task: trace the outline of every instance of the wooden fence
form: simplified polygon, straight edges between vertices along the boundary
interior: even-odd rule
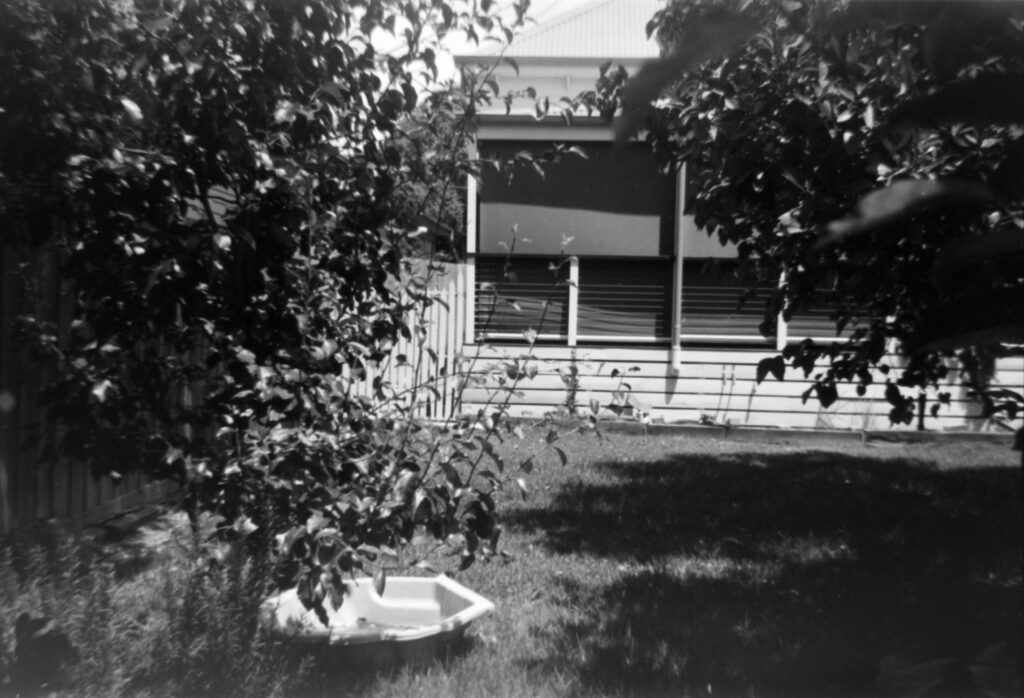
[[[465,330],[466,314],[472,311],[465,301],[466,274],[464,264],[435,265],[438,270],[430,272],[425,290],[432,300],[422,313],[407,318],[411,337],[401,337],[392,350],[390,358],[378,366],[369,366],[360,390],[365,396],[371,396],[375,382],[379,379],[385,383],[385,393],[392,394],[394,403],[413,407],[414,415],[431,419],[444,419],[459,411],[460,389],[458,375]],[[422,264],[417,273],[427,274],[427,265]]]
[[[0,535],[41,520],[55,519],[77,524],[97,520],[166,495],[172,488],[166,483],[149,481],[139,473],[129,474],[116,481],[109,478],[93,478],[82,464],[66,458],[53,461],[41,458],[44,444],[54,433],[39,405],[39,389],[53,378],[52,370],[36,360],[16,331],[16,317],[28,313],[52,323],[57,332],[66,331],[71,316],[71,298],[59,272],[59,259],[53,252],[3,244],[0,248]],[[34,445],[29,445],[28,438],[32,433],[39,436]]]
[[[53,323],[58,332],[67,330],[71,313],[71,295],[59,272],[59,259],[52,253],[0,243],[0,447],[0,536],[42,520],[60,520],[75,526],[98,521],[131,508],[169,496],[175,490],[172,483],[148,480],[140,473],[131,473],[118,480],[92,477],[85,465],[66,458],[51,463],[41,457],[43,443],[54,434],[39,404],[39,389],[53,377],[51,371],[34,359],[16,332],[16,317],[29,313]],[[423,314],[409,318],[411,339],[400,339],[388,361],[370,369],[358,391],[371,397],[376,378],[395,392],[395,400],[405,400],[418,414],[435,419],[457,411],[457,385],[454,378],[465,324],[464,275],[458,265],[449,265],[431,280],[426,290],[435,300]],[[30,446],[27,438],[38,427],[41,440]],[[412,392],[417,384],[432,385],[434,389]]]

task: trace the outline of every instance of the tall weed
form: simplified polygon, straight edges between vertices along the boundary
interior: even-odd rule
[[[314,660],[292,655],[259,630],[259,604],[266,596],[271,573],[269,561],[240,548],[222,549],[216,556],[203,546],[196,547],[185,521],[166,518],[159,525],[140,532],[130,543],[103,547],[82,538],[62,537],[56,545],[21,543],[0,546],[0,695],[27,693],[32,687],[16,686],[10,681],[15,671],[15,624],[21,614],[53,619],[56,630],[68,637],[77,654],[62,674],[34,676],[36,686],[63,696],[279,696],[305,692]],[[142,557],[147,564],[126,564],[126,557]]]

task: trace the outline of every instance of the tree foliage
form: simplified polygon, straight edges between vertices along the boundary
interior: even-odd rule
[[[399,124],[400,137],[396,141],[403,158],[403,162],[408,163],[408,172],[395,189],[389,200],[394,218],[410,229],[426,229],[422,246],[429,250],[432,246],[447,259],[460,259],[465,248],[465,192],[463,182],[465,174],[471,167],[467,151],[463,146],[466,135],[454,114],[423,112],[418,110]]]
[[[903,374],[886,377],[893,422],[911,422],[916,401],[898,388],[937,386],[948,370],[938,353],[1024,340],[1024,280],[1021,275],[1024,210],[1020,197],[1024,163],[1020,90],[1023,39],[1020,9],[1004,3],[912,3],[740,2],[713,0],[670,3],[648,26],[671,49],[623,85],[626,76],[606,71],[605,108],[623,106],[617,127],[620,140],[644,125],[665,166],[686,167],[695,223],[725,242],[733,242],[766,281],[784,281],[766,306],[763,331],[770,334],[780,313],[785,320],[806,310],[818,289],[832,290],[837,335],[851,331],[853,339],[822,346],[809,340],[787,347],[783,359],[817,379],[811,391],[826,407],[836,399],[837,381],[853,380],[862,395],[884,365],[892,339],[910,355]],[[1017,407],[1003,396],[986,407],[1014,417]],[[760,374],[779,374],[776,358]],[[816,373],[819,358],[829,367]]]
[[[52,452],[87,462],[97,474],[119,475],[134,468],[184,484],[192,506],[220,514],[223,533],[269,546],[277,537],[281,585],[298,584],[304,602],[322,611],[323,598],[340,590],[341,577],[371,561],[386,559],[421,526],[440,539],[457,536],[467,565],[481,548],[494,549],[499,530],[492,493],[502,477],[478,478],[500,425],[466,422],[430,428],[409,417],[418,394],[398,395],[379,379],[368,396],[356,387],[402,335],[417,340],[422,355],[409,361],[430,361],[423,326],[407,322],[431,300],[425,286],[433,263],[414,265],[409,254],[424,212],[445,224],[448,193],[477,165],[459,157],[477,91],[464,98],[436,83],[439,42],[451,30],[506,40],[522,22],[528,1],[502,13],[490,3],[370,1],[187,0],[132,4],[115,0],[14,0],[0,6],[0,199],[7,244],[46,245],[60,253],[73,304],[69,326],[58,327],[30,314],[24,326],[58,375],[43,395],[48,419],[61,428]],[[393,199],[405,187],[423,195],[416,211],[396,210]],[[410,148],[403,127],[441,133]],[[398,45],[379,51],[381,36]]]

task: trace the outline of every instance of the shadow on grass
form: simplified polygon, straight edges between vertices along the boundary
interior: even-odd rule
[[[836,452],[813,451],[788,454],[739,453],[683,456],[649,463],[602,463],[556,492],[550,502],[505,518],[513,526],[539,533],[554,555],[581,554],[619,560],[620,577],[608,585],[591,585],[571,574],[553,576],[552,603],[574,610],[562,621],[533,631],[557,650],[536,661],[541,669],[576,672],[588,692],[616,695],[739,695],[748,696],[979,695],[977,685],[999,683],[995,695],[1020,695],[1022,492],[1020,469],[986,468],[941,471],[911,462],[873,460]],[[1001,641],[997,659],[978,670],[977,654]],[[916,693],[932,683],[931,694]]]

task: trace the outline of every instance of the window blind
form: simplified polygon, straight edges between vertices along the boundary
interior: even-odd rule
[[[810,307],[793,314],[787,324],[787,336],[792,340],[801,340],[805,338],[817,338],[832,339],[836,338],[836,323],[829,317],[838,301],[831,290],[818,290],[814,292]]]
[[[615,340],[653,341],[671,339],[671,321],[673,269],[671,259],[635,259],[629,260],[581,259],[579,269],[577,334],[580,341]]]
[[[544,174],[522,163],[500,171],[485,167],[479,192],[479,223],[477,252],[487,254],[505,254],[512,245],[512,238],[516,238],[513,254],[599,256],[614,258],[624,256],[655,256],[672,254],[675,219],[675,176],[659,173],[654,156],[649,147],[638,143],[617,150],[607,143],[589,143],[579,146],[587,157],[574,153],[562,153],[555,162],[542,162],[544,153],[551,150],[551,143],[513,141],[488,141],[479,144],[482,159],[514,162],[518,153],[529,152],[541,166]]]
[[[477,334],[484,337],[522,339],[524,330],[533,329],[541,339],[558,339],[568,337],[568,307],[567,264],[556,270],[550,270],[555,259],[518,257],[508,261],[503,257],[481,257],[476,258],[476,303],[474,319]]]
[[[842,304],[843,299],[833,284],[815,290],[807,308],[794,312],[787,324],[787,334],[789,341],[800,341],[806,338],[829,341],[848,339],[859,323],[852,321],[844,328],[843,332],[837,335],[837,327],[832,315]],[[867,315],[862,315],[862,319],[868,319]]]
[[[774,289],[763,285],[756,287],[752,295],[745,296],[745,291],[753,282],[738,277],[736,261],[722,259],[684,260],[683,267],[682,300],[682,337],[684,342],[730,342],[748,344],[763,344],[771,341],[760,333],[759,327],[764,318],[765,304]]]

